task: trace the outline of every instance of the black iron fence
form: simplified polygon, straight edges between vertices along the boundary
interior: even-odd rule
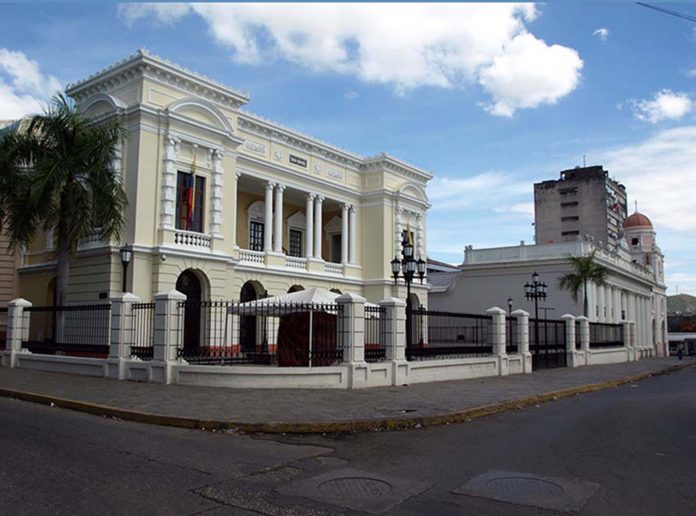
[[[575,349],[577,350],[581,350],[582,348],[581,335],[581,321],[580,321],[575,320]]]
[[[563,367],[567,365],[566,348],[566,322],[561,320],[533,319],[529,318],[529,346],[532,357],[532,369]]]
[[[366,362],[377,362],[385,360],[386,356],[386,333],[387,329],[386,312],[386,308],[378,306],[368,306],[365,306],[365,317],[364,321],[365,325],[364,336],[364,353]]]
[[[89,305],[80,305],[37,307],[33,306],[25,309],[30,315],[29,339],[22,342],[22,347],[34,353],[103,358],[108,357],[110,341],[110,326],[111,308],[110,304],[93,304]]]
[[[506,353],[511,354],[518,353],[519,347],[519,341],[520,337],[517,322],[517,318],[513,317],[506,317]]]
[[[624,347],[624,330],[622,324],[616,324],[592,322],[589,324],[590,332],[590,348]]]
[[[334,304],[270,304],[263,301],[243,303],[228,301],[187,301],[179,303],[179,340],[177,344],[178,356],[193,364],[224,365],[277,365],[282,367],[305,366],[328,366],[339,362],[344,358],[338,335],[338,322],[341,306]]]
[[[8,314],[8,307],[0,307],[0,350],[4,350],[6,345],[7,334]]]
[[[134,303],[132,306],[132,319],[131,336],[130,340],[131,344],[131,356],[139,358],[142,360],[152,360],[154,349],[154,337],[155,305],[154,301],[147,303]]]
[[[406,355],[408,360],[486,356],[492,354],[493,350],[490,340],[492,316],[427,310],[421,307],[417,309],[407,309],[407,340]]]

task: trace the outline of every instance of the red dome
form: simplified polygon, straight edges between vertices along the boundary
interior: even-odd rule
[[[624,220],[623,225],[624,229],[635,227],[648,227],[653,228],[652,223],[648,217],[636,211],[631,215]]]

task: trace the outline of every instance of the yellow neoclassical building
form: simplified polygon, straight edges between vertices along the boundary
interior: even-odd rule
[[[129,202],[124,233],[120,242],[84,241],[70,272],[68,301],[93,302],[121,292],[123,272],[118,249],[128,242],[135,253],[127,273],[127,289],[146,301],[156,293],[176,288],[194,299],[250,300],[265,295],[277,295],[293,289],[319,287],[364,295],[370,302],[393,296],[405,298],[405,286],[394,287],[389,261],[401,251],[400,233],[408,227],[412,234],[416,257],[425,257],[428,172],[384,154],[365,158],[302,134],[244,110],[249,96],[143,50],[67,88],[84,114],[97,119],[116,116],[128,131],[113,165],[122,173]],[[50,235],[44,235],[23,253],[19,269],[21,295],[36,305],[52,304],[54,269]],[[425,305],[427,284],[414,284],[413,293]]]

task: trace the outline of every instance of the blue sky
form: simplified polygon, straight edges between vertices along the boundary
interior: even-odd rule
[[[559,2],[517,5],[418,4],[228,5],[69,3],[0,4],[0,120],[36,109],[56,88],[82,78],[130,54],[141,47],[251,94],[248,110],[365,156],[384,151],[433,172],[428,228],[430,257],[461,263],[463,246],[512,245],[533,239],[533,182],[557,177],[560,170],[582,164],[601,164],[627,186],[631,208],[635,199],[654,224],[665,256],[669,290],[696,294],[696,267],[693,257],[696,232],[696,24],[623,1],[589,3]],[[696,16],[696,3],[662,4]]]

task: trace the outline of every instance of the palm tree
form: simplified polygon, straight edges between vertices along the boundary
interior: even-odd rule
[[[584,298],[583,303],[583,312],[586,317],[588,316],[588,307],[587,288],[589,281],[601,287],[606,283],[606,278],[609,273],[608,269],[595,261],[596,250],[593,250],[588,256],[568,257],[568,261],[572,266],[573,270],[560,277],[559,282],[559,288],[569,291],[574,301],[578,301],[579,292],[582,288]]]
[[[62,94],[53,98],[43,114],[33,116],[23,128],[14,128],[0,132],[0,224],[7,232],[11,248],[27,247],[41,230],[53,233],[56,264],[56,303],[63,306],[68,283],[70,263],[75,256],[78,247],[85,237],[97,231],[102,240],[118,238],[124,222],[124,211],[127,201],[121,178],[112,166],[117,144],[124,135],[118,123],[112,120],[96,123],[82,116],[74,104]]]

